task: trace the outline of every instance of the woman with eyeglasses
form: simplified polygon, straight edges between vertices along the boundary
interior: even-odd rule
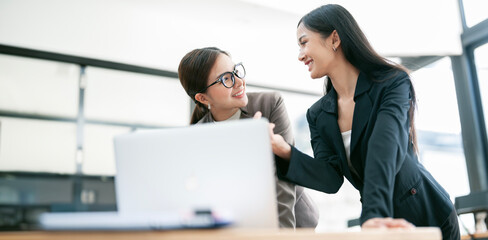
[[[281,135],[286,142],[293,145],[294,141],[289,120],[283,100],[277,92],[261,93],[247,93],[245,78],[246,72],[242,63],[235,64],[227,52],[213,47],[192,50],[184,56],[179,64],[178,73],[181,84],[187,93],[196,105],[191,118],[190,124],[208,123],[246,118],[252,118],[256,112],[261,112],[270,122],[275,124],[276,133]],[[318,212],[309,196],[304,191],[303,187],[297,187],[293,184],[276,179],[276,185],[279,221],[280,227],[292,228],[299,227],[315,228],[318,221]]]
[[[414,122],[415,94],[408,72],[402,66],[392,63],[378,55],[373,49],[351,14],[340,5],[328,4],[314,10],[302,17],[297,27],[297,39],[299,46],[298,60],[305,64],[313,79],[325,77],[327,81],[325,95],[308,109],[307,114],[314,157],[304,154],[288,143],[280,135],[271,133],[273,151],[277,156],[277,168],[278,176],[296,184],[327,193],[336,193],[340,188],[345,178],[360,192],[362,207],[360,221],[362,228],[410,228],[414,226],[435,226],[440,228],[444,239],[460,239],[459,228],[456,212],[447,193],[418,160]]]

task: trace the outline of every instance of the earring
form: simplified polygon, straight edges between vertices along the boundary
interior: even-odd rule
[[[210,104],[207,105],[209,111],[211,108]]]
[[[338,49],[334,46],[332,46],[333,51],[336,52],[337,50]]]

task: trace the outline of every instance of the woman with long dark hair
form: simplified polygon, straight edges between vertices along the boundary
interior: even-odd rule
[[[278,92],[246,93],[245,69],[242,63],[234,63],[227,52],[214,47],[209,47],[193,50],[186,54],[181,61],[178,70],[179,79],[184,89],[196,105],[191,118],[191,124],[208,123],[223,121],[236,120],[243,118],[251,118],[258,111],[272,123],[276,124],[276,131],[289,145],[294,143],[291,127],[283,100]],[[311,198],[304,192],[304,188],[276,178],[276,186],[279,221],[280,227],[292,228],[299,227],[315,228],[318,221],[318,212]],[[228,159],[232,161],[232,155]]]
[[[280,135],[271,134],[273,151],[277,156],[278,176],[293,183],[328,193],[336,193],[343,183],[344,176],[360,192],[362,205],[360,221],[363,228],[374,227],[396,227],[409,228],[414,226],[436,226],[440,228],[444,239],[460,239],[457,215],[447,193],[418,160],[414,120],[415,102],[415,94],[408,72],[401,66],[393,63],[378,55],[373,49],[350,13],[340,5],[328,4],[311,11],[300,20],[297,29],[297,38],[300,49],[298,59],[307,66],[312,78],[316,79],[326,77],[326,94],[307,110],[307,119],[309,124],[314,157],[310,157],[284,141]]]

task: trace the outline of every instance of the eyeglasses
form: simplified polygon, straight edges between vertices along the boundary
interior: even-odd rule
[[[245,69],[242,63],[239,63],[234,66],[234,70],[231,72],[226,72],[220,75],[217,80],[203,89],[204,90],[199,91],[199,93],[203,93],[204,92],[210,87],[220,82],[227,88],[231,88],[233,87],[235,83],[235,79],[234,75],[242,79],[243,78],[245,77],[246,73]]]

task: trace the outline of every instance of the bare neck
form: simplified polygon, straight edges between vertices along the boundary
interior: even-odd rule
[[[344,60],[344,63],[339,65],[329,76],[336,91],[338,95],[338,99],[343,98],[353,98],[354,96],[357,81],[359,74],[359,69],[358,69],[348,62]]]

